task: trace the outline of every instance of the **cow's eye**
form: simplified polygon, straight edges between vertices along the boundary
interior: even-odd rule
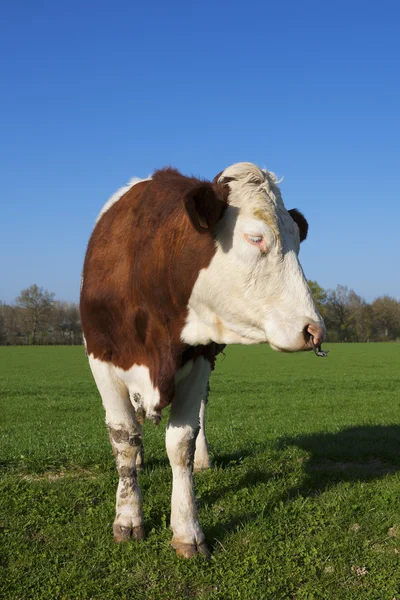
[[[259,246],[261,245],[263,241],[263,237],[261,236],[256,236],[245,234],[245,239],[250,243],[254,245]]]

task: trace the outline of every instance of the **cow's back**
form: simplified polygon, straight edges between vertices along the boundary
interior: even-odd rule
[[[132,335],[132,319],[135,306],[132,302],[133,291],[129,285],[132,269],[132,250],[138,242],[139,231],[137,226],[139,207],[142,194],[148,182],[144,181],[134,186],[102,215],[96,225],[89,242],[84,265],[80,305],[82,324],[88,353],[102,360],[118,360],[117,352],[121,353],[121,344],[126,335]]]

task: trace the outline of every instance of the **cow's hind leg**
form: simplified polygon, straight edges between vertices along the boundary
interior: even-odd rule
[[[142,439],[140,447],[137,455],[136,462],[136,468],[139,470],[143,470],[145,467],[144,455],[143,436]]]
[[[199,416],[199,432],[196,441],[194,460],[194,471],[196,472],[206,470],[211,467],[211,461],[210,461],[208,445],[206,437],[205,424],[205,420],[206,406],[208,402],[209,389],[209,384],[207,384],[207,390],[201,401]]]
[[[130,538],[139,539],[144,538],[144,527],[141,494],[137,479],[136,468],[142,441],[142,428],[137,420],[135,411],[130,401],[128,391],[125,385],[116,375],[112,364],[89,357],[89,360],[93,375],[100,393],[106,413],[106,421],[119,476],[119,480],[116,497],[116,515],[113,527],[114,538],[116,542],[126,541]]]
[[[177,384],[175,396],[171,408],[170,419],[167,427],[166,438],[167,451],[173,474],[173,484],[171,504],[171,528],[173,532],[172,544],[178,555],[188,558],[199,552],[209,557],[209,552],[199,523],[194,493],[192,472],[195,446],[199,425],[198,423],[200,404],[206,393],[206,388],[211,369],[209,362],[202,357],[198,357],[189,375]]]

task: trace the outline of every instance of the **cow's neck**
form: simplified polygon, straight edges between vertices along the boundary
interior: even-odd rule
[[[211,341],[219,344],[254,344],[267,341],[265,337],[265,333],[260,329],[252,327],[247,327],[246,331],[236,332],[235,327],[227,323],[216,314],[209,310],[195,311],[193,308],[189,307],[187,319],[181,334],[182,341],[190,345],[209,344]]]

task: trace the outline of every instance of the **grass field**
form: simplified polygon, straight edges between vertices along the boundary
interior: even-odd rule
[[[326,360],[310,354],[286,355],[274,353],[267,347],[230,347],[214,372],[208,414],[208,434],[214,466],[212,470],[195,475],[200,521],[213,554],[209,563],[200,556],[190,561],[177,558],[170,546],[169,522],[171,475],[163,446],[167,411],[159,428],[145,424],[146,470],[140,474],[147,536],[144,542],[115,545],[111,539],[117,476],[104,422],[103,408],[81,347],[0,348],[0,388],[1,410],[0,439],[1,480],[0,501],[0,597],[9,599],[187,599],[353,599],[400,600],[400,344],[325,345],[331,352]]]

